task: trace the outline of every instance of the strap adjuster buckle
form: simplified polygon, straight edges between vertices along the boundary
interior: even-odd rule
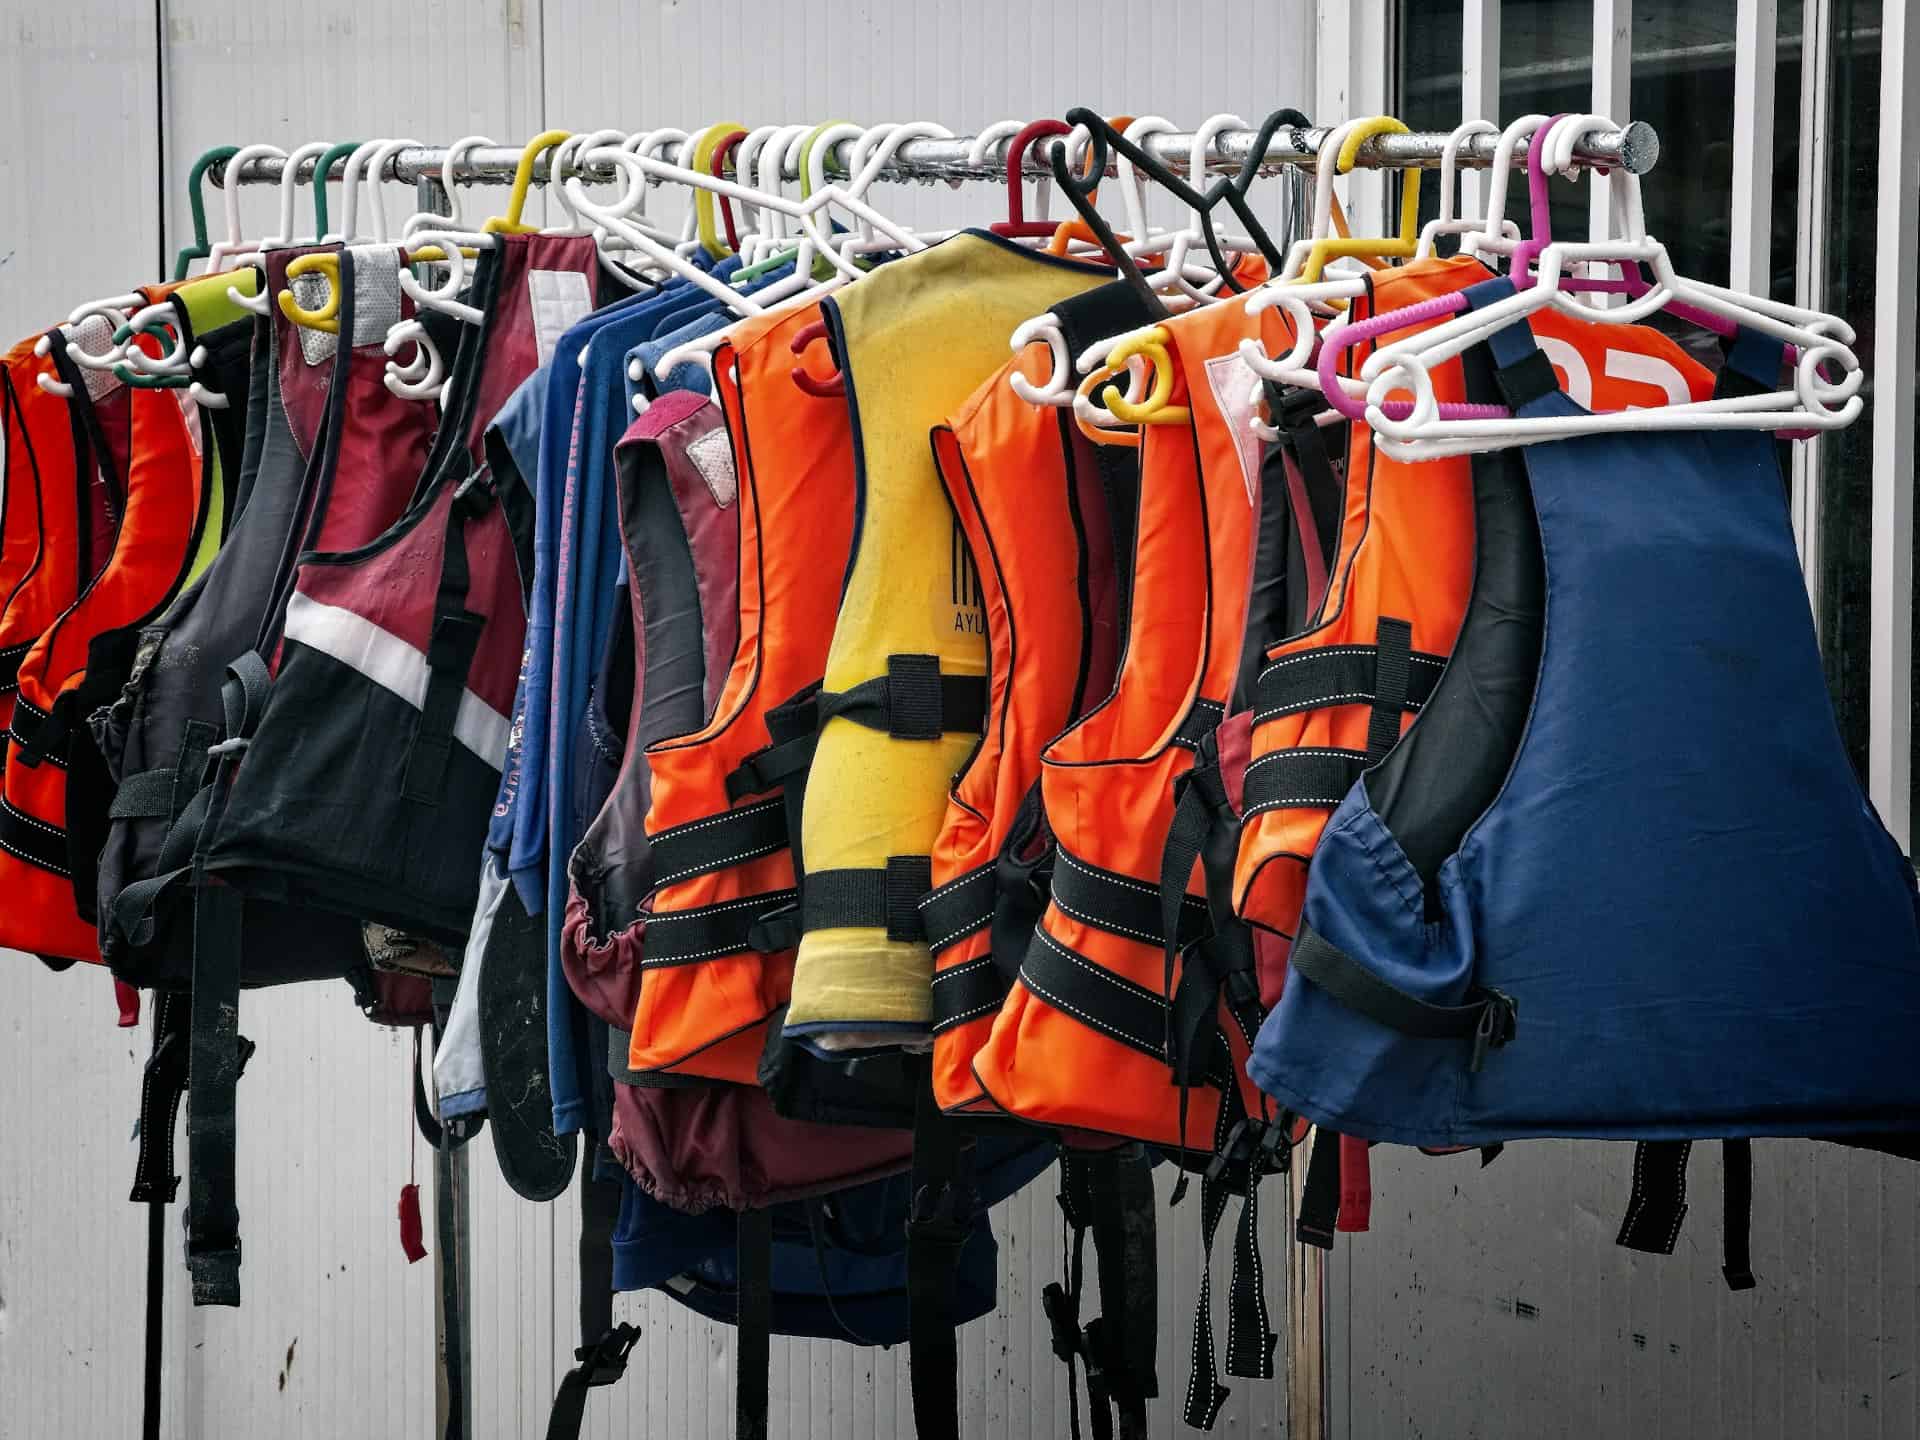
[[[771,954],[798,946],[801,930],[801,908],[798,901],[790,901],[759,916],[752,922],[748,932],[748,947],[760,954]]]
[[[1072,1301],[1058,1282],[1051,1282],[1044,1287],[1042,1293],[1042,1308],[1051,1330],[1051,1346],[1056,1358],[1066,1363],[1086,1356],[1087,1348]]]
[[[1517,1002],[1504,992],[1489,987],[1484,993],[1481,1014],[1474,1033],[1470,1073],[1479,1073],[1488,1053],[1502,1047],[1514,1038],[1517,1027]]]
[[[641,1334],[640,1327],[622,1321],[592,1345],[576,1348],[575,1358],[586,1369],[585,1382],[590,1387],[599,1387],[616,1383],[624,1374],[630,1354]]]

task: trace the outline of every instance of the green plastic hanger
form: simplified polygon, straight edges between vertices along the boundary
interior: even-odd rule
[[[327,184],[335,161],[359,148],[363,141],[345,141],[333,146],[320,155],[316,163],[313,180],[314,204],[316,227],[314,232],[315,236],[326,236],[329,228],[329,216]]]
[[[213,148],[201,155],[191,169],[188,181],[190,210],[194,233],[194,242],[179,251],[176,257],[173,280],[185,280],[192,262],[209,257],[210,249],[203,194],[205,173],[213,164],[224,163],[237,153],[239,147],[228,145]]]

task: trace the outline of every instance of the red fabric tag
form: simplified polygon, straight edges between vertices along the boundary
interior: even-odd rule
[[[1343,1134],[1340,1138],[1340,1160],[1341,1194],[1336,1228],[1343,1232],[1364,1232],[1369,1229],[1372,1193],[1370,1175],[1369,1141]]]
[[[118,980],[114,980],[114,991],[119,1013],[117,1022],[118,1028],[131,1028],[138,1026],[140,1015],[140,999],[138,990]]]
[[[401,1188],[398,1209],[401,1247],[409,1264],[418,1262],[428,1254],[423,1242],[423,1228],[418,1184],[408,1183]]]

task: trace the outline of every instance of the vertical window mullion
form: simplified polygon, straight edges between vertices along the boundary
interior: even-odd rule
[[[1632,0],[1595,0],[1593,11],[1593,32],[1591,112],[1609,117],[1623,127],[1631,120]],[[1592,241],[1603,241],[1612,235],[1612,185],[1591,182],[1589,236]]]
[[[1911,281],[1920,262],[1920,93],[1920,28],[1904,3],[1887,3],[1882,17],[1879,165],[1872,390],[1872,526],[1871,530],[1869,792],[1885,823],[1904,848],[1910,844],[1911,781],[1912,589],[1916,313]]]
[[[1462,0],[1462,122],[1484,118],[1498,125],[1503,124],[1500,89],[1501,46],[1501,0]],[[1457,213],[1467,215],[1484,212],[1488,202],[1486,172],[1464,172]]]
[[[1738,0],[1736,16],[1733,153],[1731,183],[1730,287],[1763,296],[1770,295],[1773,186],[1773,147],[1778,11],[1777,0]]]
[[[1827,182],[1830,169],[1831,13],[1828,0],[1805,0],[1803,12],[1800,99],[1800,129],[1795,304],[1808,309],[1823,308],[1826,287],[1826,240]],[[1796,536],[1816,628],[1821,628],[1822,595],[1819,526],[1823,440],[1793,445],[1792,504]]]

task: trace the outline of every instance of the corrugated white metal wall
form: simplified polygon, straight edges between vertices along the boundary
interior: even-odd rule
[[[731,0],[493,0],[487,4],[315,0],[299,7],[164,0],[166,123],[164,172],[153,133],[155,59],[153,11],[129,0],[77,0],[50,8],[0,0],[0,98],[12,143],[0,148],[0,336],[27,335],[81,301],[150,278],[156,253],[155,200],[164,174],[168,254],[188,233],[182,181],[195,156],[216,143],[408,135],[430,143],[482,131],[506,143],[553,126],[703,124],[718,119],[934,118],[964,134],[997,118],[1058,112],[1071,104],[1158,112],[1189,126],[1217,110],[1258,117],[1311,93],[1313,9],[1301,0],[1248,11],[1220,0],[1181,5],[1178,26],[1141,0],[1105,5],[1094,29],[1082,13],[989,0],[966,7]],[[239,1092],[245,1308],[192,1311],[178,1264],[169,1272],[168,1435],[430,1436],[434,1417],[432,1264],[405,1266],[396,1240],[395,1199],[409,1172],[408,1045],[360,1019],[341,984],[246,996],[242,1029],[260,1045]],[[116,1031],[106,979],[8,955],[0,1037],[0,1439],[137,1434],[145,1221],[126,1198],[145,1032]],[[472,1151],[474,1417],[480,1437],[537,1437],[574,1340],[575,1203],[521,1203],[500,1182],[484,1137]],[[1052,1436],[1066,1429],[1064,1373],[1050,1351],[1038,1293],[1058,1272],[1058,1221],[1049,1180],[995,1216],[1003,1254],[999,1312],[966,1330],[961,1354],[968,1435]],[[731,1425],[732,1333],[652,1296],[621,1298],[618,1313],[646,1328],[625,1382],[591,1399],[588,1434],[725,1438]],[[776,1340],[772,1397],[776,1436],[911,1434],[904,1355]],[[1161,1433],[1175,1434],[1198,1245],[1189,1204],[1163,1232]],[[1240,1382],[1220,1425],[1230,1437],[1283,1431],[1281,1388]],[[908,217],[997,218],[995,196],[928,191],[895,199]],[[244,198],[251,234],[272,216],[273,196],[261,189]],[[1268,1257],[1285,1253],[1270,1204]],[[418,1170],[430,1204],[431,1155],[421,1148]]]

